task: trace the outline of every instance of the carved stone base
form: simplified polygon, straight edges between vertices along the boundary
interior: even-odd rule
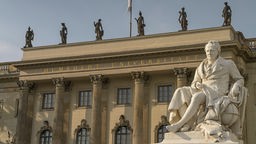
[[[225,132],[225,137],[227,138],[220,141],[221,142],[216,142],[212,139],[208,137],[205,137],[202,132],[198,131],[192,131],[190,132],[184,132],[170,133],[166,133],[165,136],[164,140],[160,143],[158,144],[217,144],[243,144],[243,142],[242,140],[238,140],[236,136],[232,133],[228,132]]]

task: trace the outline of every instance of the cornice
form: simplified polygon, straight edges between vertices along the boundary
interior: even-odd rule
[[[14,64],[14,66],[20,69],[22,68],[29,67],[38,67],[46,65],[64,65],[72,63],[92,63],[98,61],[111,61],[114,59],[119,59],[117,60],[124,59],[134,59],[144,57],[157,57],[161,55],[170,55],[174,54],[176,55],[180,54],[183,55],[187,53],[203,51],[203,49],[205,45],[205,43],[200,43],[202,44],[187,45],[171,47],[162,47],[156,48],[153,50],[143,50],[131,51],[128,53],[124,53],[120,52],[112,53],[102,55],[102,54],[86,56],[70,57],[52,59],[44,60],[37,60],[21,61],[18,63]],[[222,47],[223,46],[236,45],[236,41],[225,41],[221,42]]]
[[[141,36],[137,36],[121,38],[108,39],[97,41],[92,41],[80,42],[70,43],[63,45],[58,44],[54,45],[40,46],[28,48],[20,48],[24,51],[36,51],[42,49],[49,49],[65,47],[76,46],[87,45],[98,44],[111,43],[123,41],[127,41],[143,39],[153,38],[169,36],[181,35],[186,34],[190,34],[203,32],[207,32],[219,30],[231,29],[232,32],[235,33],[235,31],[233,27],[231,26],[228,26],[224,27],[214,27],[208,28],[196,29],[184,31],[179,31],[163,33],[153,34]]]

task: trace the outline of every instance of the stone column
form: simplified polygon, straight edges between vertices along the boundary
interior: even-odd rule
[[[100,144],[101,142],[101,124],[102,116],[101,118],[102,113],[101,108],[101,99],[102,89],[103,75],[91,75],[90,78],[93,85],[93,89],[92,104],[92,120],[91,127],[90,140],[90,144]]]
[[[142,144],[143,142],[143,134],[144,136],[143,129],[143,109],[144,101],[143,103],[144,97],[144,84],[147,77],[144,72],[132,72],[131,75],[135,83],[134,93],[133,102],[133,134],[132,138],[133,144]]]
[[[188,84],[188,69],[186,68],[176,68],[175,67],[174,72],[177,77],[177,88],[185,86]]]
[[[20,88],[20,98],[19,105],[17,122],[16,131],[16,143],[19,144],[26,144],[30,143],[32,129],[32,125],[33,113],[33,109],[34,108],[30,109],[33,105],[30,103],[28,102],[31,102],[29,95],[29,94],[31,91],[35,86],[36,85],[32,82],[29,82],[25,80],[20,80],[22,81],[18,81],[17,83]]]
[[[55,89],[54,106],[54,114],[53,131],[53,144],[66,144],[66,138],[64,132],[64,101],[65,91],[66,87],[70,85],[70,82],[68,81],[64,81],[64,80],[63,76],[62,78],[56,78],[52,79],[53,82],[56,88]]]

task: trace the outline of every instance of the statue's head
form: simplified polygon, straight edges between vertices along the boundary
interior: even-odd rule
[[[98,19],[99,22],[101,22],[101,19]]]
[[[139,13],[140,17],[142,14],[142,12],[140,10]]]
[[[229,3],[225,2],[223,3],[226,5]]]
[[[65,26],[65,23],[61,23],[62,26]]]
[[[214,40],[211,40],[206,44],[205,49],[206,56],[208,60],[216,60],[219,56],[221,51],[221,47],[218,41]]]
[[[181,8],[183,12],[185,9],[184,7]]]

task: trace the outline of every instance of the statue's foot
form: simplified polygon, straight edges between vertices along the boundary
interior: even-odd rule
[[[173,124],[171,125],[166,126],[166,129],[170,132],[177,132],[180,128],[180,126]]]

